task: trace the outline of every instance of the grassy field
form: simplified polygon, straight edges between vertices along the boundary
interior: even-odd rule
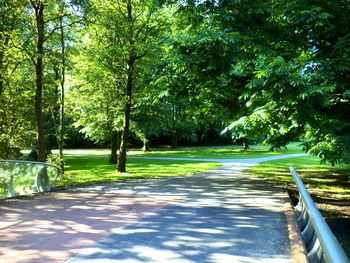
[[[194,147],[180,147],[176,149],[164,148],[152,148],[150,152],[145,153],[138,149],[131,149],[127,152],[128,156],[147,157],[166,157],[197,158],[224,159],[255,158],[285,154],[301,153],[302,150],[298,142],[288,144],[287,148],[285,148],[275,151],[270,151],[268,146],[256,145],[251,145],[249,150],[245,150],[240,146],[216,146]],[[72,156],[105,156],[110,154],[110,149],[65,149],[64,154],[69,157]],[[57,154],[57,150],[53,150],[53,154]]]
[[[296,187],[288,167],[293,166],[302,179],[306,187],[311,194],[313,199],[325,218],[331,229],[342,245],[349,257],[350,255],[350,178],[349,180],[350,173],[349,168],[343,167],[339,167],[335,168],[329,165],[321,164],[317,157],[308,156],[306,157],[277,160],[259,164],[253,167],[249,170],[245,171],[246,174],[261,177],[276,184],[281,185],[289,189],[291,194],[297,196]]]
[[[65,174],[60,177],[59,178],[54,187],[59,188],[77,185],[107,182],[114,182],[119,180],[128,179],[155,178],[193,174],[218,167],[220,164],[216,163],[189,161],[152,160],[137,158],[128,160],[127,167],[127,173],[123,174],[116,172],[116,165],[110,164],[108,162],[108,156],[100,155],[72,155],[66,157]]]
[[[271,152],[267,146],[263,146],[253,145],[248,150],[244,150],[241,146],[223,146],[201,147],[182,147],[175,150],[158,148],[152,149],[152,151],[147,153],[137,152],[131,152],[131,155],[138,156],[146,156],[169,157],[199,158],[218,158],[222,159],[255,158],[285,154],[299,153],[302,152],[301,147],[298,145],[301,143],[292,143],[287,146],[286,150],[285,148],[275,151]]]
[[[183,175],[196,173],[220,166],[218,163],[213,163],[193,161],[153,160],[141,158],[129,158],[127,164],[127,174],[120,174],[116,173],[116,166],[108,163],[108,159],[109,149],[68,149],[64,151],[66,160],[65,171],[65,175],[60,177],[55,186],[58,188],[76,185],[109,182],[131,178],[148,178]],[[175,150],[167,149],[152,149],[152,152],[144,153],[139,150],[130,150],[127,155],[138,157],[174,157],[197,158],[252,158],[301,152],[301,150],[297,143],[288,145],[288,149],[284,149],[274,152],[269,151],[269,148],[265,146],[253,146],[248,150],[242,150],[241,146],[209,147],[195,147],[179,148]]]
[[[339,167],[335,168],[329,165],[324,164],[320,164],[320,161],[317,157],[309,156],[293,158],[272,161],[259,164],[255,166],[249,171],[247,172],[259,177],[262,177],[267,180],[272,181],[288,188],[291,189],[295,188],[295,184],[289,170],[289,166],[293,166],[300,176],[308,190],[326,211],[332,212],[333,210],[346,216],[350,216],[350,210],[345,207],[339,207],[339,205],[350,205],[350,182],[348,178],[350,175],[350,171],[345,167]],[[321,204],[327,204],[329,209],[325,206]]]

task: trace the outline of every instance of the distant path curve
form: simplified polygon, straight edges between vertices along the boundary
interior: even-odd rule
[[[299,153],[295,154],[292,154],[280,155],[264,157],[256,158],[237,159],[219,158],[192,158],[170,157],[158,157],[144,156],[146,157],[140,156],[131,156],[127,158],[130,158],[135,159],[166,160],[174,160],[195,161],[212,162],[216,162],[225,164],[226,163],[234,163],[251,164],[255,164],[263,162],[281,159],[291,158],[298,157],[308,156],[308,154],[304,153]]]

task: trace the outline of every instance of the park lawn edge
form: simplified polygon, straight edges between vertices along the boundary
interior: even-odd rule
[[[310,193],[315,202],[323,213],[328,214],[328,216],[334,216],[350,218],[350,180],[348,180],[348,175],[349,171],[347,167],[342,166],[338,167],[332,167],[331,165],[321,164],[318,157],[310,156],[298,157],[276,160],[260,163],[242,172],[246,175],[261,178],[278,186],[287,189],[292,196],[297,194],[297,189],[294,180],[289,170],[289,166],[293,166],[301,178],[304,184]],[[337,209],[340,205],[345,209]]]
[[[350,192],[349,167],[333,167],[329,165],[321,164],[319,158],[312,156],[306,157],[299,157],[287,159],[270,161],[258,164],[242,172],[248,176],[253,176],[262,179],[280,187],[284,187],[287,191],[292,200],[295,205],[298,198],[298,194],[296,186],[289,170],[289,166],[293,166],[300,176],[304,184],[310,193],[316,205],[325,219],[334,234],[342,246],[348,256],[350,257]],[[270,175],[277,171],[280,175],[275,177]],[[318,180],[312,180],[314,176]]]
[[[59,177],[54,185],[53,190],[64,189],[66,188],[118,182],[128,180],[155,179],[185,176],[201,173],[221,166],[221,163],[213,162],[190,161],[186,160],[156,160],[137,158],[128,160],[127,167],[127,173],[118,173],[116,170],[115,164],[108,164],[108,156],[98,156],[91,160],[91,156],[83,156],[79,157],[75,156],[67,159],[67,168],[65,174]],[[91,163],[93,159],[96,163]]]

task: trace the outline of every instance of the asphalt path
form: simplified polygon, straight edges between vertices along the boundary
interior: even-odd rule
[[[262,158],[233,160],[221,159],[208,159],[224,164],[219,168],[195,175],[164,179],[136,180],[71,189],[30,200],[10,203],[0,208],[0,262],[7,262],[149,262],[291,262],[287,223],[283,209],[287,196],[283,189],[278,188],[258,179],[242,175],[242,170],[263,161],[302,156],[298,154]]]

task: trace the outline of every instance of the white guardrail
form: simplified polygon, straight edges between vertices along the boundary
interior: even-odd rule
[[[42,162],[38,162],[15,160],[0,160],[0,199],[4,198],[43,192],[50,191],[51,187],[61,173],[61,169],[56,165]]]
[[[343,249],[335,237],[314,203],[311,197],[297,173],[292,166],[290,169],[299,191],[299,201],[294,210],[297,216],[297,220],[299,224],[301,232],[307,251],[307,256],[310,262],[331,263],[348,263],[350,262]]]

